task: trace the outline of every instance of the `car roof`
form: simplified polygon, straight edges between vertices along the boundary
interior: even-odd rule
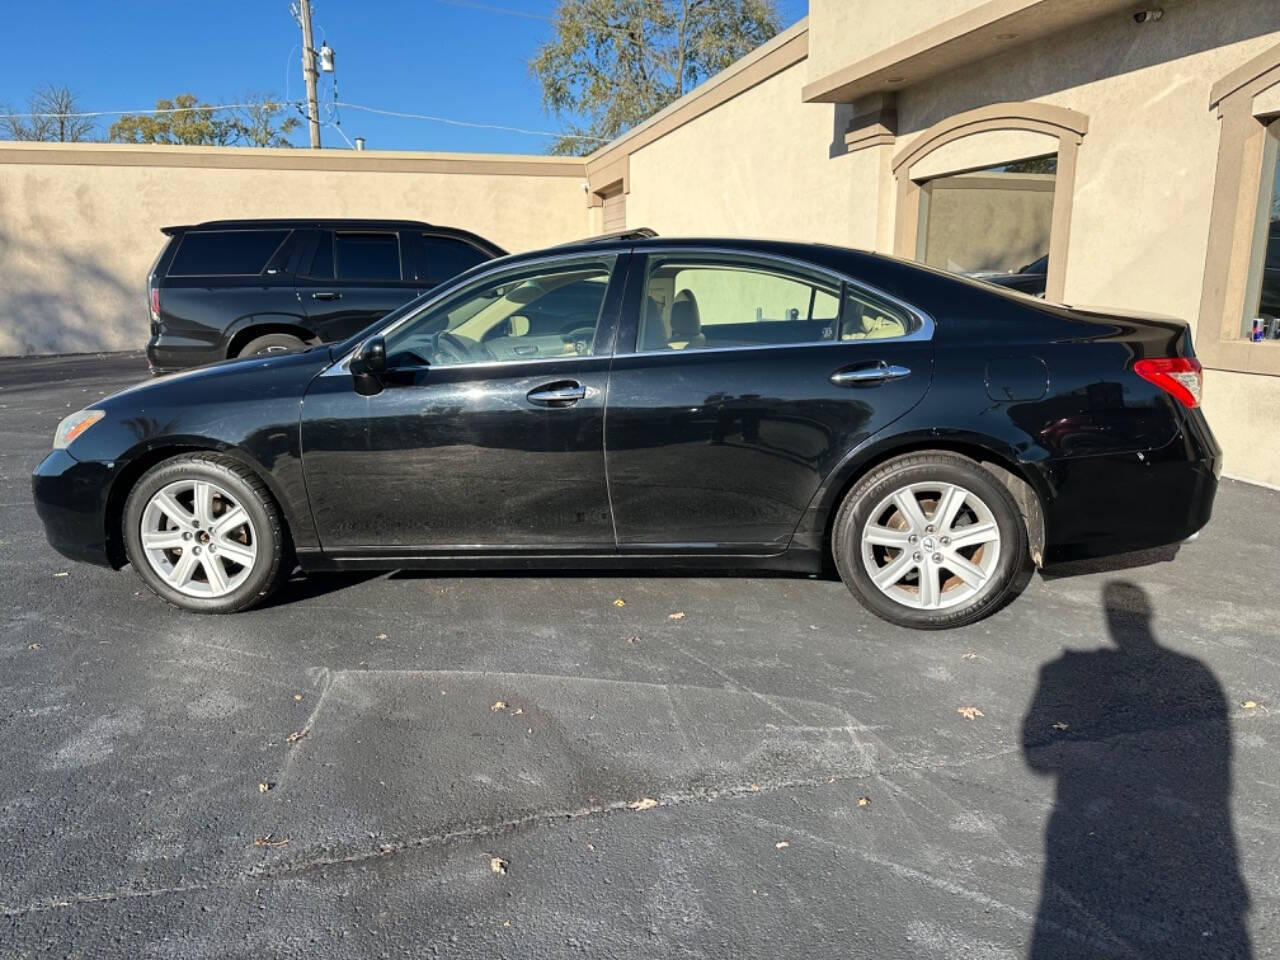
[[[257,218],[251,219],[210,220],[194,224],[166,226],[160,229],[169,236],[181,231],[200,229],[240,229],[273,228],[377,226],[384,228],[427,228],[449,230],[454,228],[440,227],[419,220],[362,218]]]

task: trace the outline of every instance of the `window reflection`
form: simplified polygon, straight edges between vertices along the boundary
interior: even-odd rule
[[[932,179],[922,185],[920,246],[917,258],[930,265],[978,278],[1029,294],[1044,296],[1057,166],[1056,154],[1012,162]]]
[[[1264,155],[1263,185],[1246,301],[1249,308],[1244,325],[1244,335],[1253,340],[1280,339],[1280,148],[1280,120],[1270,125]]]

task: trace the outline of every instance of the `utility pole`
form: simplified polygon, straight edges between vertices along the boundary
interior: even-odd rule
[[[298,17],[302,31],[302,59],[307,101],[307,114],[310,136],[310,148],[319,150],[321,146],[318,110],[316,53],[313,47],[310,0],[297,0]]]

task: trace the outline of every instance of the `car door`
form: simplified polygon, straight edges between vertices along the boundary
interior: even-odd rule
[[[932,346],[926,321],[905,307],[818,270],[770,258],[685,248],[633,257],[628,306],[610,379],[606,433],[606,460],[617,538],[621,551],[669,550],[774,553],[784,550],[822,481],[851,449],[911,409],[924,396],[932,375]]]
[[[313,328],[324,342],[348,338],[416,296],[418,284],[411,269],[405,270],[400,232],[393,230],[340,230],[320,230],[310,263],[301,266],[295,281],[295,289]]]
[[[482,274],[396,322],[385,334],[388,358],[380,392],[367,397],[356,393],[351,373],[341,363],[314,380],[304,400],[301,423],[305,480],[324,551],[342,555],[418,556],[580,551],[612,553],[615,548],[603,459],[604,403],[626,257],[578,256],[528,261]],[[536,332],[524,316],[532,306],[548,307],[553,299],[561,304],[558,328]]]

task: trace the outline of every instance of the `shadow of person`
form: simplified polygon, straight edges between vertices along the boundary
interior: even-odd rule
[[[1067,652],[1041,669],[1037,691],[1023,722],[1022,741],[1026,762],[1035,773],[1057,776],[1057,795],[1045,836],[1045,862],[1041,896],[1029,957],[1033,959],[1106,957],[1248,959],[1252,954],[1245,922],[1249,895],[1239,871],[1231,815],[1231,737],[1224,694],[1213,673],[1201,661],[1160,646],[1151,631],[1152,609],[1145,591],[1129,582],[1114,581],[1103,589],[1109,634],[1117,649]]]

